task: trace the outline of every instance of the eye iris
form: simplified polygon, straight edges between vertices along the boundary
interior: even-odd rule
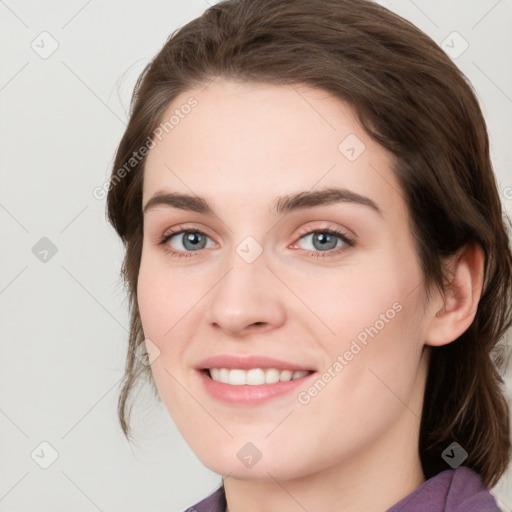
[[[335,248],[337,244],[337,237],[331,234],[327,233],[313,233],[313,244],[316,249],[323,249],[327,250]]]
[[[204,248],[206,244],[206,240],[204,236],[200,233],[193,232],[183,233],[183,246],[188,250],[196,250]]]

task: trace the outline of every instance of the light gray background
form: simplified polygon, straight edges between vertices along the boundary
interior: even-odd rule
[[[0,376],[0,511],[169,511],[180,512],[217,488],[221,478],[203,467],[181,438],[162,407],[149,395],[135,411],[137,443],[130,446],[122,435],[116,419],[116,401],[123,368],[128,325],[127,304],[118,276],[123,254],[121,244],[105,219],[105,201],[93,198],[92,189],[108,180],[115,149],[123,132],[132,88],[145,63],[158,51],[171,32],[209,7],[205,0],[149,0],[142,2],[63,0],[45,1],[0,0],[0,105],[1,111],[0,134],[1,157],[0,224],[2,247],[0,258],[1,361]],[[419,26],[448,51],[471,80],[479,96],[491,134],[492,152],[505,207],[512,211],[511,139],[512,77],[510,61],[512,45],[512,0],[392,0],[380,2]],[[493,491],[504,511],[512,511],[512,476],[510,472]],[[58,252],[42,263],[31,250],[42,237],[50,238]],[[52,450],[40,442],[48,442],[59,456],[47,470],[40,467],[51,462]],[[58,44],[56,51],[45,59],[54,39]],[[466,40],[470,47],[458,56]]]

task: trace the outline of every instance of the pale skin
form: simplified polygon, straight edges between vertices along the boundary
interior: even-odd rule
[[[199,104],[150,151],[145,166],[143,205],[160,192],[174,192],[204,197],[214,214],[204,214],[166,205],[149,209],[144,216],[144,238],[137,297],[145,335],[161,352],[150,368],[160,395],[181,434],[205,466],[223,476],[229,512],[296,512],[305,510],[383,512],[425,481],[418,453],[420,420],[430,348],[451,342],[467,329],[474,317],[482,286],[483,253],[478,247],[468,247],[452,260],[451,285],[444,294],[434,290],[428,303],[405,203],[394,175],[391,155],[365,133],[350,106],[322,91],[308,87],[233,82],[218,78],[205,89],[187,90],[168,107],[169,114],[193,96]],[[216,401],[202,388],[195,365],[203,358],[219,354],[261,354],[309,366],[322,375],[365,327],[372,326],[396,302],[402,308],[309,404],[299,404],[296,393],[275,397],[258,405],[234,405]],[[299,192],[312,192],[336,187],[345,189],[371,200],[379,210],[350,200],[277,214],[271,210],[276,199]],[[339,230],[355,242],[353,246],[334,236],[335,249],[324,250],[313,243],[311,231]],[[253,263],[247,263],[235,250],[248,235],[258,242],[263,252]],[[366,145],[360,156],[351,162],[338,146],[351,133]],[[255,466],[245,467],[236,454],[249,441],[263,454]],[[183,231],[188,230],[204,232],[205,247],[194,252],[183,245]],[[158,242],[171,229],[178,232],[162,246]],[[166,248],[189,257],[166,253]]]

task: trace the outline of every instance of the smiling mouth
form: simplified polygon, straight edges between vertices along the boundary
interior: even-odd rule
[[[299,379],[309,375],[314,371],[302,370],[282,370],[274,368],[253,368],[248,370],[240,369],[216,368],[210,368],[203,370],[212,380],[226,384],[233,385],[251,385],[255,386],[267,384],[272,384],[280,382],[286,382]]]

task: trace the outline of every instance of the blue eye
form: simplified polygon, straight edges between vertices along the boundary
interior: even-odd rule
[[[294,244],[294,248],[298,247],[305,250],[308,257],[323,258],[337,256],[344,252],[348,249],[356,245],[355,241],[343,232],[333,228],[323,228],[325,229],[308,230],[304,230],[298,241]],[[301,242],[306,242],[307,247],[302,247]]]
[[[165,236],[159,243],[167,247],[171,246],[165,250],[176,254],[191,252],[197,251],[214,246],[213,242],[209,238],[206,234],[196,230],[183,230]]]
[[[312,255],[310,256],[321,257],[333,256],[355,245],[355,242],[344,233],[335,229],[329,228],[310,231],[306,231],[294,245],[294,248],[299,247]],[[215,243],[204,233],[198,230],[186,230],[182,229],[163,236],[159,243],[164,247],[164,250],[174,256],[182,257],[180,256],[188,257],[193,256],[195,252],[210,248],[215,247]],[[302,247],[300,242],[305,243],[306,247]]]
[[[323,252],[333,250],[345,245],[349,242],[343,234],[336,234],[330,231],[314,231],[300,238],[300,240],[305,241],[311,246],[306,248],[306,250],[315,250]]]

